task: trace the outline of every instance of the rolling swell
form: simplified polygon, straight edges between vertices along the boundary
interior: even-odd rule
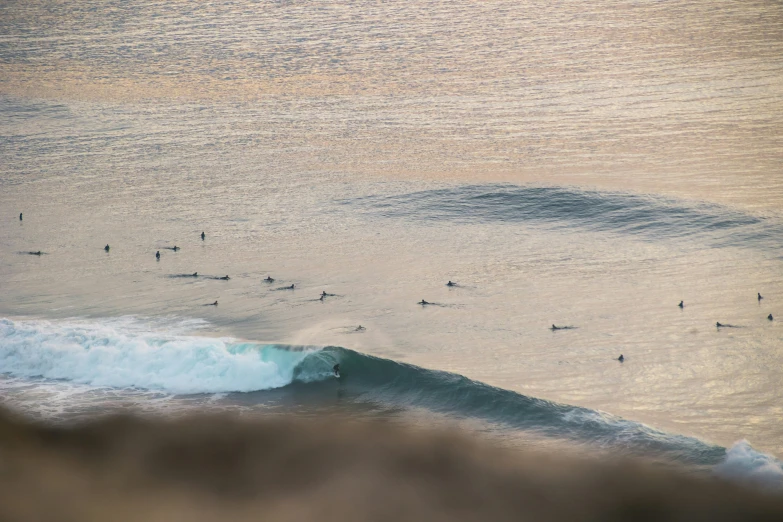
[[[348,205],[356,205],[368,212],[391,218],[405,218],[430,221],[434,223],[448,220],[469,223],[498,221],[508,223],[530,222],[556,227],[578,227],[591,230],[628,234],[651,238],[682,238],[703,237],[711,246],[750,246],[780,251],[783,240],[783,225],[773,219],[748,214],[715,204],[697,204],[656,196],[584,190],[566,187],[547,187],[492,184],[488,185],[467,185],[386,196],[371,196],[342,201]]]
[[[357,400],[422,408],[460,418],[475,418],[495,423],[508,428],[533,432],[549,437],[626,450],[631,453],[664,455],[671,460],[698,465],[716,465],[725,458],[726,450],[722,447],[710,445],[693,438],[665,433],[615,416],[584,408],[559,404],[495,387],[452,373],[427,369],[404,363],[372,356],[337,347],[328,347],[320,351],[309,354],[299,365],[294,373],[296,380],[308,380],[296,376],[323,375],[336,362],[340,362],[341,372],[340,386]]]

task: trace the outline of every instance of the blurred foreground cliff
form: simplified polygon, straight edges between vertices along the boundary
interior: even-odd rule
[[[288,418],[252,421],[226,417],[194,417],[170,422],[121,416],[74,427],[40,426],[2,412],[0,416],[0,520],[7,521],[337,521],[479,521],[783,521],[783,497],[756,492],[714,479],[701,478],[630,462],[598,463],[495,448],[461,433],[413,431],[390,423]]]

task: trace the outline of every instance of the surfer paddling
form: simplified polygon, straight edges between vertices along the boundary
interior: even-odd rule
[[[716,322],[716,326],[718,329],[723,328],[741,328],[741,327],[729,324],[723,324],[719,322]]]

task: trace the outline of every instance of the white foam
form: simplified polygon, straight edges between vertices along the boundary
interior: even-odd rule
[[[743,439],[737,442],[727,450],[726,459],[715,468],[715,473],[723,478],[746,483],[765,489],[779,490],[783,489],[783,462],[770,455],[765,454],[753,449],[749,442]]]
[[[295,367],[313,350],[293,351],[274,346],[238,342],[234,339],[162,334],[146,329],[137,321],[72,322],[18,321],[2,319],[0,323],[0,372],[17,377],[57,379],[99,387],[138,388],[179,394],[245,392],[281,387],[293,382]]]

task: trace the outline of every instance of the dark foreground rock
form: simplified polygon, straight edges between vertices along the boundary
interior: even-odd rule
[[[0,521],[169,521],[468,521],[744,521],[783,521],[783,499],[719,481],[631,462],[598,463],[499,449],[458,432],[419,432],[388,423],[291,418],[250,421],[224,417],[197,417],[168,422],[120,416],[70,428],[36,425],[4,414],[0,415]]]

